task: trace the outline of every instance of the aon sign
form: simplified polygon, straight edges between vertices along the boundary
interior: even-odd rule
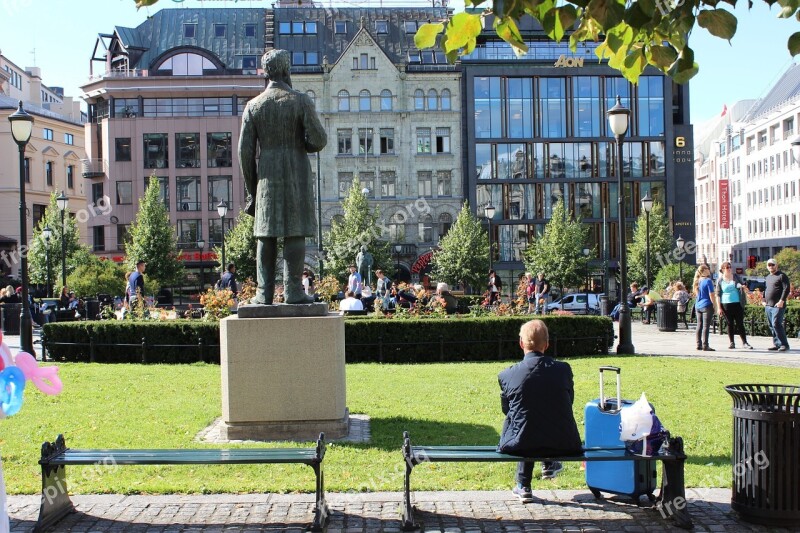
[[[584,64],[584,58],[568,57],[562,54],[554,64],[554,67],[582,67]]]

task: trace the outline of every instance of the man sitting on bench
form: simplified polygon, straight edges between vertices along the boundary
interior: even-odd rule
[[[569,364],[544,355],[549,343],[547,326],[540,320],[533,320],[524,324],[520,329],[519,344],[524,353],[524,360],[504,370],[498,375],[501,392],[501,407],[506,416],[497,452],[528,457],[582,455],[582,444],[572,409],[574,397],[573,375]],[[517,484],[512,491],[523,503],[533,502],[531,487],[534,462],[518,462],[516,479]],[[542,479],[553,479],[563,468],[560,461],[542,464]]]

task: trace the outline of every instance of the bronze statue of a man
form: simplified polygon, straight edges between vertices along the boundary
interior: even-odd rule
[[[290,77],[290,52],[283,50],[270,50],[263,55],[262,64],[268,83],[264,92],[249,101],[244,111],[238,153],[248,199],[247,212],[255,217],[253,234],[257,239],[257,292],[251,303],[272,305],[275,286],[278,238],[283,238],[283,254],[287,264],[288,278],[285,282],[285,303],[290,304],[312,303],[314,298],[305,294],[302,284],[305,250],[305,238],[316,234],[314,185],[307,153],[322,151],[328,140],[312,101],[307,95],[292,89]]]

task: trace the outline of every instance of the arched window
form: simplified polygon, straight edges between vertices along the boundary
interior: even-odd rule
[[[443,89],[441,95],[441,110],[451,110],[451,92],[447,89]]]
[[[419,241],[424,243],[428,243],[433,241],[434,228],[432,215],[423,215],[419,217],[418,230]]]
[[[155,70],[160,71],[171,71],[173,76],[188,76],[203,75],[205,70],[217,70],[217,66],[209,59],[199,54],[187,52],[172,55],[156,66]]]
[[[381,93],[381,111],[391,111],[393,108],[393,99],[391,91],[387,89],[383,89]]]
[[[371,111],[371,93],[367,90],[362,90],[359,95],[359,111]]]
[[[414,98],[415,102],[414,104],[415,110],[424,110],[424,92],[420,89],[415,90]]]
[[[438,99],[436,90],[431,89],[428,91],[427,102],[427,109],[434,110],[438,109]]]
[[[338,94],[338,111],[345,112],[350,111],[350,97],[348,91],[344,90],[340,90]]]
[[[405,238],[405,222],[407,217],[403,211],[398,211],[390,218],[389,227],[389,240],[396,242],[402,242]]]
[[[452,216],[448,213],[442,213],[439,217],[439,236],[440,238],[446,235],[452,225]]]

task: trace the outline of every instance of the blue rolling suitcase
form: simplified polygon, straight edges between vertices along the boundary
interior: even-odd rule
[[[585,446],[587,450],[594,448],[604,448],[604,451],[586,451],[587,457],[606,455],[625,455],[625,443],[619,440],[620,430],[620,368],[607,366],[600,368],[600,398],[587,402],[585,409]],[[656,461],[587,461],[585,471],[586,482],[593,495],[599,498],[603,492],[629,496],[637,500],[641,495],[646,495],[652,499],[656,484]],[[604,371],[612,371],[616,373],[616,398],[606,398],[604,394]],[[631,406],[634,402],[630,400],[621,400],[621,409]]]

